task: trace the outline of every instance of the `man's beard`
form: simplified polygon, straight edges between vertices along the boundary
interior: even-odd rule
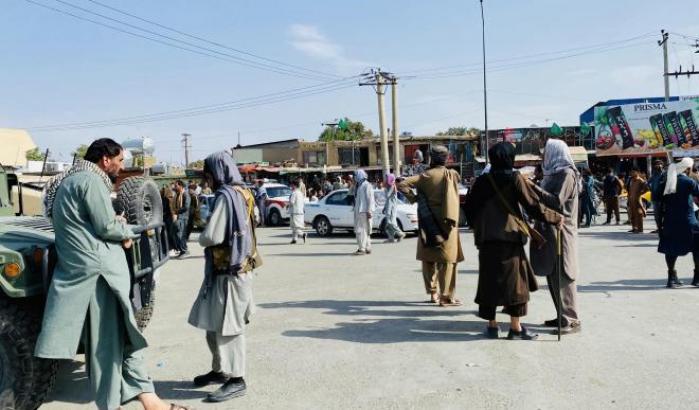
[[[109,179],[112,183],[113,184],[115,184],[117,180],[118,175],[117,174],[109,173],[107,175]]]

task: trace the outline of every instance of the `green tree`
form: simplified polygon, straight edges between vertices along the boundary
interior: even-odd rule
[[[452,135],[457,136],[466,135],[467,131],[467,127],[463,126],[458,126],[454,127],[449,127],[446,131],[438,132],[437,135],[441,136]]]
[[[346,141],[357,140],[364,138],[370,138],[374,136],[373,132],[369,129],[360,121],[352,121],[345,117],[338,122],[342,122],[342,127],[327,126],[322,132],[319,137],[319,141],[346,140]]]
[[[453,127],[449,127],[446,131],[442,131],[437,133],[438,136],[454,136],[475,135],[479,135],[480,131],[478,128],[462,126],[457,126]]]
[[[204,165],[204,160],[201,159],[190,163],[188,167],[190,169],[203,169]]]
[[[45,153],[41,151],[38,147],[36,147],[27,151],[26,152],[26,159],[30,161],[43,161],[45,158]]]
[[[74,156],[80,159],[83,159],[88,148],[88,145],[84,144],[82,144],[76,148],[74,152],[70,153]]]

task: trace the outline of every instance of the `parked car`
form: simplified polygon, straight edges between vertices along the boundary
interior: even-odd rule
[[[288,206],[291,190],[287,185],[276,183],[265,183],[263,186],[266,190],[268,197],[266,204],[266,212],[265,219],[268,225],[277,226],[289,221]]]
[[[335,229],[352,230],[354,225],[354,218],[353,209],[354,197],[349,194],[349,189],[338,189],[330,193],[318,201],[306,203],[304,210],[306,223],[312,225],[319,236],[329,236]],[[417,231],[417,205],[408,203],[399,199],[397,210],[397,220],[399,228],[405,232],[412,232]],[[385,216],[382,212],[385,202],[385,191],[378,189],[374,189],[375,207],[372,218],[374,231],[383,231],[385,224]]]
[[[195,222],[196,228],[200,229],[204,229],[208,223],[210,216],[215,204],[215,194],[201,194],[199,197],[199,213],[198,217]],[[254,215],[256,223],[259,224],[260,220],[259,210],[256,205],[254,208]]]

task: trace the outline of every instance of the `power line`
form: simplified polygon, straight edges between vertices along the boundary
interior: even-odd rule
[[[609,48],[601,50],[595,50],[573,54],[526,62],[508,64],[504,64],[488,70],[488,72],[495,72],[504,71],[540,64],[568,59],[584,55],[591,54],[602,53],[645,45],[648,43],[637,43],[622,46]],[[436,73],[432,75],[416,76],[408,78],[410,80],[415,80],[438,79],[472,75],[481,73],[480,69],[472,69],[470,70],[463,70],[440,73]]]
[[[53,0],[68,6],[113,22],[159,37],[164,38],[171,41],[165,41],[144,35],[86,17],[82,16],[32,0],[24,0],[27,2],[74,18],[92,23],[121,33],[126,34],[153,42],[173,48],[217,59],[222,61],[231,62],[241,65],[253,68],[306,79],[314,79],[316,80],[322,77],[310,75],[306,73],[300,73],[279,67],[275,67],[262,63],[250,60],[244,58],[205,47],[146,29],[97,13],[91,11],[82,7],[71,4],[62,0]],[[181,47],[178,43],[186,45]],[[327,76],[321,79],[327,80]]]
[[[184,36],[194,39],[219,47],[255,58],[297,69],[319,74],[330,77],[341,77],[334,74],[324,72],[304,67],[286,63],[278,60],[268,58],[243,50],[228,46],[224,44],[207,39],[197,35],[187,33],[182,31],[135,15],[100,2],[96,0],[87,0],[93,3],[116,12],[130,17],[156,26]]]
[[[545,52],[532,54],[499,59],[488,60],[487,64],[491,64],[503,62],[508,62],[531,59],[537,57],[570,53],[577,51],[598,49],[602,50],[608,47],[635,41],[653,36],[653,33],[649,32],[644,34],[620,40],[596,44],[587,46],[583,46],[555,51]],[[482,65],[482,61],[467,64],[447,66],[427,68],[423,69],[401,72],[402,75],[408,75],[429,72],[451,70],[470,67],[479,67]]]
[[[191,117],[225,111],[254,107],[262,105],[277,103],[348,88],[355,87],[354,83],[335,81],[318,86],[311,86],[267,94],[255,97],[251,97],[219,104],[210,105],[136,116],[118,118],[107,120],[58,124],[33,127],[27,128],[34,131],[58,131],[76,129],[98,128],[110,126],[139,124],[144,123]]]

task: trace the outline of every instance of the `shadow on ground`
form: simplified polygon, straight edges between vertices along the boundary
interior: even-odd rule
[[[74,361],[66,361],[61,363],[57,377],[57,383],[56,387],[49,397],[47,402],[59,402],[79,404],[86,404],[95,401],[90,391],[87,374],[84,369],[82,362]],[[208,392],[195,388],[190,380],[185,381],[154,381],[155,389],[158,395],[165,400],[181,400],[204,399]]]
[[[658,236],[655,234],[646,233],[640,234],[635,234],[628,232],[615,232],[597,231],[579,230],[578,233],[579,236],[592,238],[613,240],[634,241],[654,241],[657,246]]]
[[[618,291],[650,291],[665,290],[666,279],[660,277],[657,279],[633,279],[608,282],[591,282],[590,284],[582,285],[578,285],[578,292],[601,292],[603,293]]]
[[[282,336],[293,337],[340,340],[359,343],[380,344],[423,341],[427,342],[476,340],[483,339],[484,321],[462,321],[451,319],[434,319],[434,317],[453,317],[467,315],[475,312],[449,308],[440,308],[425,302],[316,300],[312,301],[269,303],[258,305],[266,309],[284,309],[297,308],[326,310],[325,314],[347,316],[363,316],[349,322],[337,322],[333,328],[326,329],[292,330],[283,331]],[[387,308],[408,308],[391,310]],[[423,309],[413,309],[420,306]]]
[[[47,402],[58,401],[58,402],[81,403],[81,404],[90,403],[93,399],[89,390],[87,375],[83,367],[83,362],[65,360],[60,362],[57,378],[57,383],[53,391],[48,397]]]

